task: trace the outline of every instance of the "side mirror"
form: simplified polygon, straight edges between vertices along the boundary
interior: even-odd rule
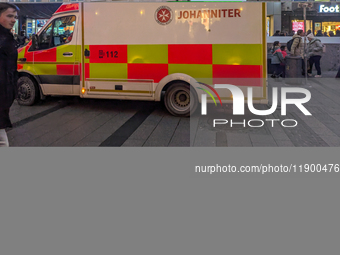
[[[34,34],[32,36],[32,49],[35,50],[39,49],[38,35]]]

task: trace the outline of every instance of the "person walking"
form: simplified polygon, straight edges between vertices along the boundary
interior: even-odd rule
[[[9,111],[12,104],[17,94],[17,44],[11,31],[16,22],[19,9],[15,5],[7,3],[0,3],[0,147],[8,147],[9,145],[8,138],[6,133],[5,128],[12,127],[12,124],[9,117]]]
[[[310,69],[308,71],[308,75],[311,76],[312,76],[312,71],[313,65],[314,63],[317,71],[317,75],[315,75],[316,78],[321,77],[321,73],[320,60],[322,56],[323,50],[323,46],[320,40],[320,39],[314,37],[313,34],[309,34],[307,37],[307,38],[309,41],[306,52],[306,57],[309,58]]]
[[[284,59],[280,48],[280,45],[279,41],[275,41],[273,45],[273,47],[271,51],[272,52],[271,63],[275,68],[274,72],[271,77],[274,78],[279,78],[280,74],[282,74],[282,70],[281,63],[284,63]]]

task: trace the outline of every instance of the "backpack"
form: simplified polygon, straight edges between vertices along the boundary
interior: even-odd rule
[[[292,39],[287,42],[287,46],[286,44],[288,50],[291,51],[291,48],[295,38]]]

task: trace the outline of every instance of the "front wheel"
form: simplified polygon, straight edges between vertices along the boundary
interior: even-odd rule
[[[190,90],[190,85],[185,83],[177,83],[170,86],[166,91],[164,99],[164,102],[167,109],[172,115],[177,116],[190,116],[190,112],[194,112],[197,108],[198,102],[197,96],[193,88],[191,89]]]
[[[24,76],[23,76],[18,79],[18,98],[17,100],[19,105],[30,106],[37,102],[39,98],[39,91],[35,81],[33,81],[30,77]]]

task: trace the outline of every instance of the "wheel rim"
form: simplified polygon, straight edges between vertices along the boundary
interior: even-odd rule
[[[187,111],[190,107],[190,95],[187,91],[183,90],[177,90],[173,92],[172,93],[170,96],[170,103],[172,107],[178,111]]]
[[[20,95],[18,95],[20,100],[25,101],[26,101],[31,98],[32,92],[32,90],[30,86],[27,82],[24,82],[24,83],[20,85],[18,93]]]

